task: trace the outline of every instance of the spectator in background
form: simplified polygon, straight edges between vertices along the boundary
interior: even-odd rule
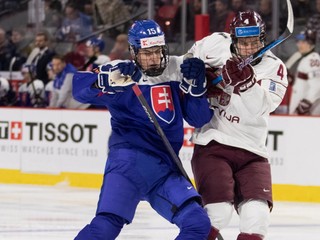
[[[267,32],[271,32],[272,26],[272,4],[271,0],[260,0],[259,3],[258,12],[264,20],[266,25],[266,28]]]
[[[233,12],[229,7],[228,0],[216,0],[215,3],[215,10],[214,14],[211,14],[211,20],[210,18],[211,24],[210,23],[211,31],[212,32],[230,32],[230,23],[231,23],[234,16],[235,16]]]
[[[93,15],[93,5],[92,0],[73,0],[79,10],[85,14],[89,16],[93,17],[94,13]]]
[[[106,55],[103,54],[103,50],[105,49],[105,41],[102,39],[98,37],[94,37],[87,41],[86,45],[87,47],[86,49],[87,61],[83,67],[82,71],[83,70],[90,71],[102,64],[105,64],[110,61],[110,58]]]
[[[115,44],[114,45],[109,55],[111,61],[112,60],[119,59],[124,60],[128,59],[132,60],[131,55],[129,51],[128,40],[127,34],[119,34],[116,38]]]
[[[317,37],[316,39],[318,44],[320,41],[319,42],[320,38],[320,0],[316,0],[315,3],[315,8],[316,12],[308,19],[306,27],[308,29],[312,29],[317,32]],[[318,46],[317,50],[319,48]]]
[[[45,6],[44,4],[45,10],[45,16],[44,18],[43,25],[46,29],[46,30],[50,32],[51,35],[55,35],[58,29],[61,27],[63,15],[62,12],[62,3],[58,0],[45,0]]]
[[[47,33],[43,32],[40,32],[36,34],[35,41],[35,48],[32,50],[27,59],[26,64],[33,65],[35,66],[35,77],[38,79],[42,80],[45,85],[48,81],[49,81],[46,69],[47,64],[51,61],[53,56],[56,53],[50,49],[49,48],[49,41]]]
[[[24,64],[21,70],[21,73],[24,79],[24,83],[20,85],[19,89],[18,90],[18,106],[29,107],[34,107],[38,108],[41,107],[46,107],[46,103],[44,97],[44,85],[43,81],[40,80],[35,78],[35,67],[34,65]]]
[[[129,6],[126,6],[122,0],[95,0],[94,2],[94,6],[97,11],[96,16],[97,14],[97,18],[101,19],[101,24],[104,25],[112,25],[124,20],[130,18],[130,13],[128,7]],[[127,26],[123,25],[118,27],[114,30],[117,34],[120,32],[125,32]],[[113,35],[114,38],[117,35]]]
[[[51,100],[48,108],[58,108],[81,109],[85,109],[89,107],[89,104],[83,104],[75,100],[72,95],[72,79],[74,74],[77,70],[74,66],[66,62],[63,56],[55,55],[52,59],[52,69],[55,76],[53,83],[53,88]]]
[[[247,10],[247,5],[246,0],[231,0],[231,6],[232,12],[233,10],[235,14],[240,11],[244,11]]]
[[[30,44],[31,46],[32,39],[27,38],[25,34],[25,30],[21,28],[15,28],[11,31],[11,35],[10,39],[15,48],[16,53],[18,53],[25,62],[27,58],[32,50]],[[21,68],[22,67],[18,68],[21,69]]]
[[[32,50],[31,45],[32,39],[27,38],[25,34],[25,31],[21,28],[16,28],[11,31],[11,33],[10,40],[14,48],[14,52],[13,57],[15,57],[14,61],[12,65],[12,70],[15,71],[19,71],[22,67],[22,65],[26,62],[27,58],[31,51]]]
[[[16,103],[16,93],[13,91],[9,81],[6,78],[0,77],[0,106],[14,106]]]
[[[45,100],[48,106],[49,106],[52,98],[53,92],[54,87],[53,86],[54,82],[55,74],[53,71],[53,67],[51,61],[47,66],[47,68],[46,68],[49,80],[49,81],[45,86]]]
[[[307,29],[296,36],[298,49],[302,56],[299,60],[296,72],[294,76],[292,95],[290,101],[289,110],[289,114],[308,115],[320,115],[320,57],[319,53],[315,51],[316,37],[316,32],[312,29]]]
[[[62,25],[58,32],[57,36],[58,40],[63,41],[75,42],[89,35],[93,32],[93,21],[91,17],[85,14],[78,10],[77,5],[72,1],[70,1],[66,3],[64,14],[65,13],[63,20]]]
[[[2,28],[0,28],[0,71],[7,71],[12,70],[12,64],[11,64],[15,53],[15,49],[12,43],[8,40],[5,30]]]

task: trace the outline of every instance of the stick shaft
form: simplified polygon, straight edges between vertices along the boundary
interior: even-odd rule
[[[139,101],[147,115],[149,119],[153,124],[158,134],[161,138],[165,146],[169,153],[172,158],[183,176],[191,183],[192,183],[185,170],[184,169],[181,161],[175,152],[166,136],[158,122],[154,114],[146,100],[143,95],[138,85],[136,83],[132,88]]]

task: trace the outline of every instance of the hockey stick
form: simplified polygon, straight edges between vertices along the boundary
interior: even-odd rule
[[[149,119],[152,122],[156,129],[164,144],[181,173],[190,183],[192,183],[185,170],[183,166],[181,161],[175,152],[166,136],[158,122],[150,107],[142,93],[138,85],[139,84],[134,84],[132,88],[139,101],[141,104]]]
[[[158,134],[161,138],[170,155],[174,161],[180,172],[183,176],[188,181],[193,185],[188,175],[183,167],[181,160],[179,158],[175,152],[169,141],[166,136],[158,122],[156,118],[147,101],[143,95],[137,83],[135,83],[132,88],[140,103],[150,121],[154,126],[155,127]],[[118,67],[116,66],[109,70],[109,84],[115,86],[116,82],[121,82],[120,85],[124,83],[132,83],[129,78],[129,82],[127,77],[122,75],[119,71],[117,71]],[[106,92],[105,87],[101,85],[100,81],[98,81],[98,88],[102,89],[103,92]],[[221,235],[220,232],[217,237],[218,240],[224,240]],[[119,80],[122,79],[124,80]]]
[[[294,18],[292,6],[290,0],[286,0],[287,4],[288,15],[286,28],[284,32],[276,39],[275,39],[265,46],[247,58],[238,65],[239,69],[241,69],[263,55],[265,52],[275,47],[290,37],[293,32],[294,22]]]
[[[32,67],[28,67],[28,72],[29,76],[31,79],[30,83],[32,88],[32,90],[34,93],[34,97],[35,101],[34,106],[37,107],[43,107],[47,104],[45,104],[45,100],[40,96],[40,93],[37,93],[34,83],[35,79],[36,80],[33,73],[31,69],[30,68]]]
[[[192,184],[192,183],[186,172],[183,167],[181,161],[177,155],[174,151],[170,143],[162,129],[157,120],[150,107],[142,93],[137,83],[132,88],[134,92],[142,106],[146,113],[149,119],[154,125],[158,133],[170,154],[181,173],[188,181]],[[224,240],[220,233],[218,233],[217,239],[220,240]]]

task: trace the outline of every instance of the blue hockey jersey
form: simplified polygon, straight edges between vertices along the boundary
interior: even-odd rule
[[[103,94],[99,89],[92,87],[97,78],[97,73],[89,72],[79,72],[74,75],[73,82],[73,95],[75,99],[83,103],[88,103],[98,105],[105,105],[111,113],[111,121],[112,133],[109,140],[109,148],[114,147],[128,146],[140,148],[158,155],[165,159],[171,164],[170,156],[155,128],[148,118],[137,97],[131,88],[123,92],[118,92],[114,94]],[[213,113],[205,97],[194,97],[188,94],[183,94],[179,87],[182,77],[180,70],[180,65],[183,61],[182,57],[171,56],[167,67],[161,76],[154,77],[150,77],[143,74],[138,84],[143,94],[156,117],[160,125],[171,144],[177,155],[182,146],[184,136],[183,119],[185,119],[190,125],[198,128],[209,122]],[[114,65],[120,61],[113,61],[107,64]]]

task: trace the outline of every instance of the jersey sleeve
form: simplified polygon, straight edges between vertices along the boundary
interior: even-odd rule
[[[273,56],[265,56],[265,59],[261,63],[254,67],[256,75],[257,82],[253,88],[241,94],[242,101],[244,101],[248,111],[257,114],[262,113],[266,111],[270,113],[274,111],[280,104],[285,95],[288,84],[287,77],[287,70],[283,62],[279,59]]]
[[[97,73],[89,72],[78,72],[74,74],[72,84],[72,92],[74,99],[82,103],[87,103],[97,105],[106,105],[106,103],[110,94],[103,94],[101,90],[94,87],[93,86],[93,85],[97,79],[98,74]]]
[[[188,124],[194,127],[199,128],[209,122],[213,115],[213,110],[209,108],[209,104],[208,100],[204,97],[194,97],[189,94],[184,94],[186,95],[183,95],[182,105],[182,109],[184,117],[184,118]]]
[[[319,82],[320,76],[320,55],[315,52],[309,56],[304,60],[306,61],[301,61],[301,69],[305,71],[302,72],[308,77],[304,80],[307,82],[307,87],[305,95],[307,100],[308,100],[312,103],[314,103],[319,97],[320,99],[320,80]]]

